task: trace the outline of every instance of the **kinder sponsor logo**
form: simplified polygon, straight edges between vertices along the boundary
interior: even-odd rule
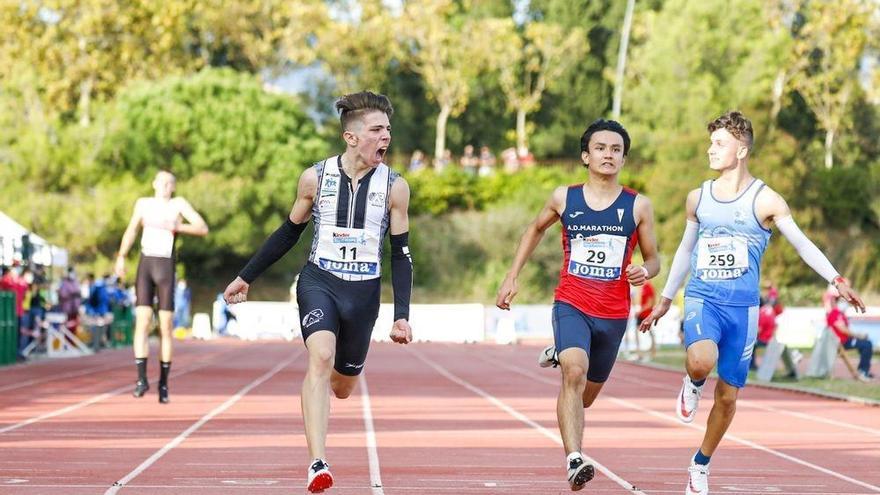
[[[366,245],[366,239],[364,234],[357,235],[353,235],[345,232],[332,232],[332,242],[335,244],[340,244],[349,245],[353,244]]]
[[[711,241],[711,240],[706,243],[706,247],[709,253],[716,254],[718,253],[735,252],[735,248],[732,242],[726,241]]]
[[[611,248],[611,240],[605,241],[597,237],[587,237],[583,239],[583,246],[587,248],[599,249],[604,248]]]

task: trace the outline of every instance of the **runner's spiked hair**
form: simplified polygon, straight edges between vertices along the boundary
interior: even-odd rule
[[[340,114],[340,120],[343,131],[347,130],[350,122],[360,117],[367,112],[376,110],[384,112],[389,118],[393,115],[393,108],[390,101],[385,95],[373,93],[369,91],[362,91],[362,92],[344,95],[335,102],[335,108]]]
[[[707,125],[707,130],[711,133],[719,129],[725,129],[740,141],[746,144],[749,149],[751,149],[754,141],[752,123],[740,111],[732,110],[718,117]]]
[[[601,118],[592,122],[587,128],[582,136],[580,144],[582,152],[587,152],[591,137],[594,133],[605,130],[617,133],[623,138],[624,146],[624,156],[627,156],[631,143],[630,137],[627,131],[619,122],[612,120],[606,120]]]

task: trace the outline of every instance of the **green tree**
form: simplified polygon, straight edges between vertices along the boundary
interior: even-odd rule
[[[446,146],[446,125],[450,116],[457,116],[466,108],[472,84],[485,65],[484,54],[473,49],[488,42],[478,21],[464,16],[461,7],[452,0],[414,0],[405,4],[404,13],[400,27],[400,37],[408,43],[410,51],[405,57],[412,69],[423,78],[428,97],[440,106],[437,118],[434,153],[435,159],[441,158]]]
[[[805,17],[805,22],[796,33],[792,53],[794,75],[791,80],[792,87],[801,94],[814,113],[825,133],[824,146],[824,166],[832,169],[834,161],[833,150],[835,138],[850,122],[848,107],[858,83],[860,65],[868,40],[868,24],[872,14],[877,15],[878,9],[875,3],[862,0],[841,0],[837,1],[804,1],[800,13]]]
[[[526,130],[526,116],[540,107],[542,97],[546,89],[551,86],[580,59],[590,50],[584,33],[580,28],[565,29],[558,25],[532,20],[520,31],[511,18],[486,21],[487,30],[493,37],[492,56],[488,63],[499,73],[500,85],[505,95],[509,108],[516,113],[516,149],[522,151],[528,149],[528,138]]]

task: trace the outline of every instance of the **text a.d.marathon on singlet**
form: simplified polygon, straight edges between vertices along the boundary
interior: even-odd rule
[[[572,225],[567,225],[566,228],[568,231],[575,232],[589,231],[590,232],[624,232],[624,227],[620,225],[595,225],[575,224]]]

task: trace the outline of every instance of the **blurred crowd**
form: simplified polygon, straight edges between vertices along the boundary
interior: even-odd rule
[[[451,168],[456,168],[474,176],[484,177],[492,175],[500,168],[496,156],[488,146],[481,146],[478,153],[473,145],[467,144],[456,162],[450,149],[446,149],[440,157],[432,160],[422,151],[417,149],[412,154],[406,170],[412,172],[432,168],[438,173]],[[500,169],[508,173],[513,173],[525,168],[529,168],[535,165],[535,158],[527,149],[510,147],[500,153],[501,162]]]
[[[111,344],[110,328],[115,316],[130,312],[135,300],[135,289],[109,273],[97,277],[92,273],[86,273],[81,279],[74,268],[68,268],[63,277],[57,280],[51,280],[45,267],[38,265],[26,266],[0,267],[0,291],[9,291],[15,294],[15,311],[19,332],[17,355],[20,361],[36,353],[46,352],[45,340],[49,326],[52,322],[60,323],[73,335],[88,342],[92,349],[96,351]],[[176,327],[189,325],[190,315],[191,292],[185,280],[180,279],[175,290],[175,307],[174,322]],[[46,318],[51,312],[56,318]]]

